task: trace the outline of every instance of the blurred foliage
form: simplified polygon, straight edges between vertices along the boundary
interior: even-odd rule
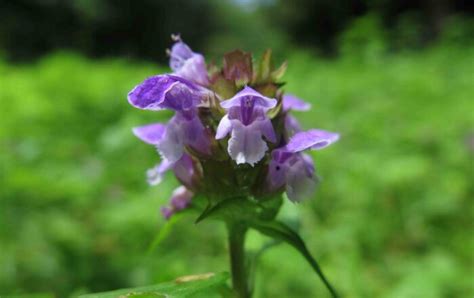
[[[390,53],[383,32],[378,31],[376,17],[358,20],[340,39],[341,58],[329,61],[299,49],[290,54],[286,90],[313,103],[313,111],[298,114],[305,128],[316,127],[341,132],[342,140],[330,149],[313,154],[323,180],[315,197],[299,205],[285,203],[281,218],[299,222],[303,237],[335,286],[346,297],[472,297],[474,293],[472,279],[474,258],[472,161],[474,149],[474,119],[472,112],[474,46],[458,42],[462,29],[443,33],[443,41],[431,49]],[[149,255],[147,250],[165,222],[158,214],[158,207],[165,203],[177,183],[170,179],[154,189],[146,185],[144,171],[158,161],[157,153],[130,134],[133,126],[167,119],[171,113],[136,111],[126,103],[126,92],[146,77],[167,70],[152,65],[135,63],[121,59],[92,61],[72,53],[56,53],[30,65],[14,65],[0,61],[0,147],[0,294],[55,293],[58,297],[154,284],[183,275],[228,271],[224,227],[211,221],[193,225],[195,216],[185,215],[168,227],[168,237],[161,237]],[[257,274],[256,297],[324,297],[327,293],[307,264],[290,246],[278,245],[263,256]],[[257,249],[266,239],[252,232],[247,246]]]
[[[271,46],[276,52],[290,50],[293,45],[310,47],[329,56],[336,56],[341,33],[352,27],[352,22],[359,17],[372,14],[380,17],[379,26],[388,30],[387,39],[389,48],[398,49],[423,47],[438,38],[449,25],[449,20],[455,16],[471,19],[474,12],[474,2],[461,0],[297,0],[290,1],[276,0],[80,0],[0,0],[0,54],[12,61],[31,61],[54,50],[73,50],[91,57],[122,56],[166,62],[165,48],[169,46],[171,33],[179,33],[196,50],[212,56],[235,47],[245,47],[253,50]]]
[[[296,0],[290,1],[276,0],[274,1],[260,1],[268,4],[260,6],[260,12],[266,19],[271,26],[285,33],[289,40],[301,46],[316,47],[324,54],[333,56],[337,55],[338,41],[341,33],[352,27],[352,22],[362,16],[376,15],[380,18],[379,26],[387,31],[388,47],[396,49],[405,48],[414,48],[428,45],[439,38],[441,33],[447,28],[449,21],[453,16],[470,18],[474,12],[474,6],[472,2],[461,0],[355,0],[348,1],[344,0]],[[404,37],[410,37],[406,41]]]
[[[158,1],[150,0],[79,0],[75,1],[61,0],[8,0],[0,2],[0,16],[2,23],[0,30],[0,48],[4,50],[7,57],[16,60],[25,60],[37,57],[56,49],[73,49],[94,57],[111,55],[118,56],[140,57],[164,62],[166,58],[164,49],[169,46],[171,33],[182,33],[186,40],[194,45],[196,49],[200,49],[205,41],[204,37],[215,32],[218,25],[218,19],[211,1],[203,0],[162,0]]]

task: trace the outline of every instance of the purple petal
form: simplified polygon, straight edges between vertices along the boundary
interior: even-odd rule
[[[158,123],[154,123],[156,124],[152,124],[133,128],[133,132],[138,138],[147,143],[152,145],[156,145],[161,139],[162,138],[166,128],[166,125]]]
[[[168,160],[169,162],[173,163],[179,160],[183,154],[184,150],[185,140],[184,134],[183,127],[176,114],[169,122],[167,126],[164,134],[162,138],[158,144],[157,143],[157,148],[163,158]]]
[[[288,135],[290,136],[295,134],[296,133],[301,131],[301,127],[297,119],[291,115],[287,114],[285,116],[285,130],[286,130]]]
[[[174,214],[174,210],[173,209],[169,207],[164,207],[164,206],[160,208],[160,211],[163,217],[167,220],[169,220],[170,217]]]
[[[205,86],[209,85],[209,80],[207,71],[205,61],[203,56],[199,54],[195,54],[195,55],[186,61],[182,67],[174,73],[179,76],[187,79],[201,85]]]
[[[191,156],[187,154],[183,154],[183,155],[173,166],[173,171],[177,179],[185,186],[189,188],[190,188],[194,187],[195,173],[195,169],[193,160]]]
[[[313,176],[315,172],[314,164],[312,159],[310,155],[304,153],[300,153],[301,157],[302,158],[305,165],[306,171],[308,175],[309,176]]]
[[[220,121],[216,131],[216,135],[215,137],[217,140],[220,139],[224,138],[227,134],[229,134],[232,128],[232,123],[230,120],[228,115],[225,115]]]
[[[156,185],[160,183],[162,181],[164,173],[172,168],[173,164],[166,159],[163,159],[162,162],[153,168],[147,170],[147,180],[150,185]]]
[[[200,119],[196,116],[195,116],[189,120],[182,122],[182,128],[184,131],[184,143],[192,147],[196,150],[202,153],[206,154],[210,154],[210,139],[205,128]]]
[[[258,121],[259,124],[259,128],[263,136],[269,141],[273,143],[276,143],[276,135],[271,122],[268,118],[266,118],[263,120]]]
[[[232,107],[241,107],[243,99],[248,99],[252,101],[252,105],[260,107],[266,110],[270,109],[275,107],[277,103],[276,99],[266,97],[249,87],[247,86],[235,95],[231,99],[223,101],[219,104],[225,109],[229,109]]]
[[[172,196],[170,202],[171,206],[175,211],[179,211],[185,209],[189,204],[194,194],[183,186],[180,186],[173,191]]]
[[[194,52],[190,49],[188,45],[181,41],[177,41],[172,47],[170,53],[170,68],[175,72],[179,70],[184,64],[185,62],[193,56]]]
[[[286,176],[287,166],[285,163],[281,163],[276,160],[272,159],[269,164],[268,169],[267,182],[270,189],[272,191],[276,190],[281,187],[286,183]]]
[[[248,126],[244,126],[238,121],[233,121],[233,128],[231,137],[228,144],[228,152],[232,159],[238,164],[248,163],[252,166],[263,158],[268,148],[265,142],[262,138],[262,134],[258,127],[259,123],[255,122]]]
[[[169,108],[166,104],[171,105],[171,103],[175,101],[177,96],[181,97],[185,94],[184,99],[189,101],[189,97],[195,97],[199,99],[197,94],[194,94],[200,89],[195,84],[181,77],[170,75],[158,75],[149,78],[134,88],[128,95],[128,100],[131,105],[140,109],[155,110],[160,110],[164,108]]]
[[[285,149],[290,152],[299,152],[308,149],[312,149],[317,150],[322,149],[337,141],[339,138],[339,134],[317,129],[313,129],[308,131],[296,133],[293,137],[291,137]]]
[[[159,106],[164,100],[167,93],[177,84],[179,84],[177,81],[166,75],[159,75],[148,78],[140,84],[135,87],[128,95],[128,100],[131,105],[138,108],[142,109],[159,110],[163,108]]]
[[[311,104],[307,103],[293,95],[289,94],[285,94],[283,97],[283,103],[282,101],[283,107],[283,111],[295,110],[296,111],[307,111],[311,108]]]
[[[272,156],[272,160],[273,160],[279,163],[283,163],[285,162],[294,155],[294,153],[283,150],[286,148],[276,148],[278,149],[274,149],[271,154]]]
[[[160,108],[164,108],[169,109],[180,112],[187,111],[191,111],[202,102],[205,95],[204,94],[203,90],[192,90],[185,84],[180,83],[173,86],[167,93],[164,99],[160,104]]]
[[[201,54],[195,53],[183,42],[180,40],[174,44],[171,50],[170,57],[170,67],[176,75],[184,78],[201,85],[205,86],[209,84],[208,75],[204,58]]]
[[[314,175],[314,168],[312,162],[306,158],[300,155],[296,155],[295,159],[291,165],[288,169],[286,175],[286,192],[289,199],[294,202],[300,202],[313,196],[315,190],[317,185],[318,181]]]
[[[164,134],[157,146],[158,150],[163,157],[171,162],[175,162],[179,160],[183,154],[185,145],[188,145],[192,147],[196,150],[204,154],[210,154],[210,140],[205,128],[198,117],[193,113],[194,116],[189,119],[181,113],[177,112],[173,118],[169,121]]]

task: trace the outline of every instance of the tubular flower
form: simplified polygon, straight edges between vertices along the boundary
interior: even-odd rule
[[[192,207],[199,209],[224,201],[228,198],[253,198],[264,201],[270,198],[278,198],[285,191],[292,202],[299,202],[311,196],[318,182],[312,160],[304,151],[321,149],[337,141],[339,134],[314,129],[303,132],[299,123],[290,113],[297,111],[308,111],[311,105],[290,94],[285,94],[280,79],[286,68],[286,63],[274,70],[271,61],[271,52],[266,51],[261,60],[254,63],[250,53],[237,50],[225,54],[221,68],[214,66],[208,74],[203,56],[194,52],[178,37],[170,51],[170,65],[172,73],[153,76],[146,79],[128,94],[128,102],[137,109],[157,111],[165,109],[175,111],[168,123],[156,123],[134,128],[133,133],[144,142],[156,147],[162,158],[162,162],[147,171],[147,178],[150,185],[158,185],[167,171],[172,171],[182,186],[176,189],[168,206],[161,209],[166,219],[183,209]]]
[[[135,128],[134,132],[139,138],[148,143],[156,146],[161,155],[171,163],[176,162],[183,155],[185,146],[190,146],[194,149],[205,154],[210,154],[210,142],[205,128],[197,115],[198,111],[197,107],[205,100],[208,91],[185,79],[170,75],[159,75],[147,79],[141,84],[137,86],[129,93],[128,98],[129,102],[136,108],[148,110],[158,110],[167,109],[174,110],[175,114],[171,119],[168,124],[153,124]]]
[[[216,139],[222,139],[231,132],[231,137],[228,144],[228,152],[231,157],[238,164],[247,163],[253,166],[257,162],[263,158],[268,148],[267,144],[262,138],[262,136],[272,143],[276,143],[276,136],[270,120],[266,115],[267,110],[275,107],[277,103],[276,100],[264,96],[249,87],[245,87],[242,91],[238,92],[233,98],[221,102],[221,106],[229,112],[221,119],[217,128]]]
[[[294,202],[299,202],[311,195],[314,191],[317,181],[314,166],[311,157],[300,152],[309,149],[318,150],[326,147],[339,139],[338,133],[333,133],[321,130],[314,129],[304,132],[296,133],[285,146],[274,150],[272,153],[272,158],[269,164],[269,168],[267,180],[270,190],[275,190],[286,185],[286,192],[289,199]]]

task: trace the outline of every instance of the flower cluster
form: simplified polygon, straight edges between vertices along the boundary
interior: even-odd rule
[[[154,145],[162,158],[162,162],[146,172],[151,185],[159,184],[165,172],[171,169],[182,185],[174,191],[169,206],[161,209],[166,218],[189,206],[197,195],[201,195],[211,201],[218,201],[233,197],[251,197],[257,200],[265,200],[276,197],[284,191],[292,202],[299,202],[311,196],[317,183],[314,166],[311,157],[303,151],[323,149],[339,139],[339,134],[316,129],[302,131],[298,121],[291,115],[291,111],[307,111],[311,106],[292,95],[283,92],[280,80],[286,68],[286,64],[274,69],[271,63],[271,52],[267,51],[259,62],[254,64],[250,54],[237,50],[224,55],[222,67],[207,65],[203,56],[192,51],[178,36],[169,52],[171,73],[152,76],[134,88],[128,95],[129,103],[139,109],[158,111],[165,109],[174,111],[174,116],[166,123],[156,123],[134,128],[133,133],[146,143]]]

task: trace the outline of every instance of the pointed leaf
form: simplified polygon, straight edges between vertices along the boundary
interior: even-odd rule
[[[258,205],[252,202],[245,197],[236,197],[222,200],[217,203],[216,204],[205,209],[201,215],[196,219],[196,223],[200,222],[205,219],[209,218],[220,219],[228,221],[247,221],[253,218],[257,218],[258,214],[261,209]]]
[[[299,235],[290,228],[284,224],[280,222],[276,221],[252,221],[250,224],[251,227],[266,235],[276,239],[279,239],[286,242],[298,250],[302,255],[308,262],[317,274],[331,293],[333,297],[338,297],[334,289],[324,275],[318,263],[313,257],[307,248],[305,244]]]

